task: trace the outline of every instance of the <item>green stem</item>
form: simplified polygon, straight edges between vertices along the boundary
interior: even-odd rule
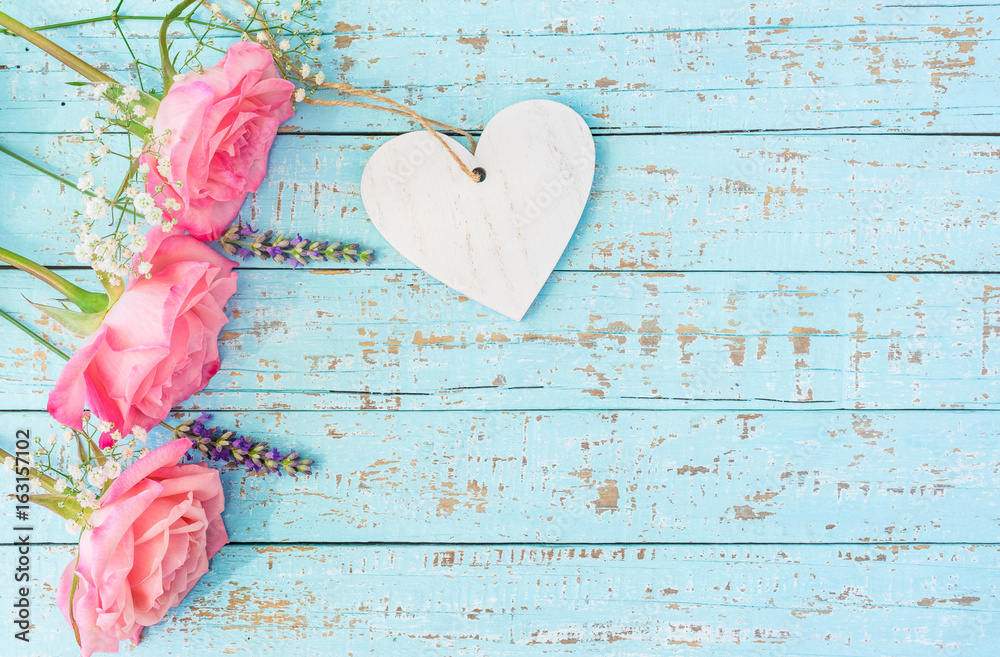
[[[69,360],[69,356],[43,338],[35,332],[7,313],[0,309],[0,317],[6,320],[41,344],[46,347],[51,351],[65,360]]]
[[[128,15],[110,14],[110,15],[31,27],[29,29],[38,32],[95,23],[114,21],[140,20],[143,21],[162,21],[166,16],[150,16]],[[211,25],[213,28],[222,29],[240,34],[241,30],[216,23],[212,23],[195,19],[186,20],[186,22],[207,26]],[[14,33],[6,29],[0,29],[0,33],[15,36]]]
[[[15,35],[26,40],[55,58],[90,81],[117,84],[115,80],[82,60],[37,32],[4,13],[0,11],[0,25]]]
[[[107,294],[90,292],[72,283],[45,267],[9,250],[0,247],[0,261],[5,262],[43,281],[64,295],[85,313],[101,313],[108,309],[109,301]]]
[[[68,179],[46,168],[31,161],[1,145],[0,146],[0,152],[53,179],[87,196],[97,198],[97,195],[90,191],[82,190],[74,183]],[[127,211],[135,216],[138,216],[136,212],[118,203],[114,203],[115,207]]]
[[[184,9],[200,0],[184,0],[172,9],[164,18],[159,31],[158,40],[161,57],[161,65],[163,85],[162,94],[166,95],[176,74],[169,52],[169,45],[167,41],[167,32],[170,24],[180,16]]]

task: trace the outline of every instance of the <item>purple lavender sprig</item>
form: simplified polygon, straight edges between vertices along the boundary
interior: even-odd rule
[[[194,442],[192,450],[196,448],[207,460],[231,463],[245,467],[247,472],[254,473],[258,472],[282,474],[282,470],[292,476],[311,474],[312,459],[304,459],[296,452],[285,454],[274,448],[269,448],[266,443],[253,441],[232,431],[226,431],[217,426],[207,427],[205,423],[212,415],[203,414],[197,418],[186,421],[175,429],[175,438],[186,438]],[[187,460],[191,460],[190,452]]]
[[[256,256],[263,260],[272,260],[280,265],[288,261],[294,267],[318,261],[322,262],[329,261],[354,263],[359,261],[369,266],[376,260],[373,249],[359,250],[359,244],[350,244],[313,241],[303,238],[299,234],[294,237],[277,234],[270,230],[260,233],[248,224],[239,221],[233,225],[220,237],[219,241],[224,250],[231,256],[239,256],[244,260]]]

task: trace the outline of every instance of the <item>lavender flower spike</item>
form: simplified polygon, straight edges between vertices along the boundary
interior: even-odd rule
[[[300,474],[310,476],[313,460],[301,458],[297,452],[283,454],[275,448],[269,448],[266,443],[252,441],[244,436],[238,436],[232,431],[226,431],[217,426],[207,427],[204,423],[212,417],[206,413],[196,418],[185,422],[175,429],[175,438],[187,438],[194,443],[191,449],[197,449],[205,459],[218,462],[231,462],[244,467],[247,472],[277,473],[280,477],[283,471],[294,477]]]
[[[359,244],[352,244],[321,242],[308,240],[299,235],[293,237],[277,234],[270,230],[260,233],[249,225],[239,221],[231,226],[220,238],[219,242],[228,255],[240,257],[244,260],[254,256],[281,264],[288,262],[294,267],[318,261],[323,262],[330,260],[337,262],[343,261],[352,264],[359,261],[369,266],[376,260],[373,249],[359,250]]]

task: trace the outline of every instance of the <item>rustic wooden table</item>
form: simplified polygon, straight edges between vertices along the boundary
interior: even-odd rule
[[[244,211],[257,224],[376,247],[380,261],[370,269],[325,266],[291,270],[250,263],[243,268],[223,339],[223,370],[179,415],[207,409],[220,422],[315,456],[316,474],[296,481],[226,474],[230,543],[189,598],[149,633],[135,655],[724,655],[937,656],[994,654],[1000,634],[1000,425],[1000,277],[998,270],[1000,8],[990,4],[789,3],[517,0],[392,2],[341,0],[322,7],[327,77],[386,91],[429,116],[474,130],[507,104],[530,98],[560,99],[584,115],[596,136],[598,169],[591,200],[569,249],[523,322],[514,323],[440,285],[397,255],[371,226],[358,197],[361,169],[375,146],[414,127],[394,117],[353,109],[303,109],[276,141],[267,181]],[[95,110],[70,73],[21,41],[0,37],[0,143],[77,175],[80,169],[79,119]],[[79,199],[6,157],[0,160],[0,211],[7,245],[85,281],[63,228]],[[0,331],[0,435],[9,441],[18,427],[49,433],[44,400],[63,364],[10,329]],[[54,583],[71,555],[71,535],[34,513],[35,629],[29,646],[3,636],[4,655],[73,655],[73,636],[54,605]],[[129,60],[107,24],[61,29],[55,39],[123,76]],[[4,9],[35,25],[102,12],[116,3],[18,0]],[[1,306],[34,320],[25,299],[48,294],[24,274],[0,268]],[[16,549],[5,527],[0,600],[9,609]],[[152,52],[156,22],[125,25],[137,52]],[[42,334],[70,348],[75,339],[43,321]]]

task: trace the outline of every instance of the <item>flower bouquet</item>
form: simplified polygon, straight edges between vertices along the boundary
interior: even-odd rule
[[[2,317],[67,361],[48,397],[47,409],[65,430],[30,446],[20,439],[12,453],[0,450],[5,466],[15,473],[20,503],[35,502],[61,516],[79,537],[79,549],[58,583],[57,603],[86,657],[95,652],[117,652],[120,640],[139,642],[143,629],[158,622],[192,590],[228,537],[222,518],[225,500],[219,473],[209,462],[245,468],[248,473],[310,475],[313,461],[208,423],[204,414],[175,426],[165,423],[172,409],[203,389],[220,369],[219,334],[228,319],[224,308],[238,287],[237,258],[254,257],[295,266],[324,261],[371,264],[375,255],[355,244],[308,239],[255,229],[236,218],[247,196],[257,190],[267,174],[267,157],[280,125],[295,114],[295,103],[308,100],[325,83],[317,57],[319,31],[309,27],[311,2],[240,4],[243,18],[231,18],[218,6],[183,0],[160,19],[158,63],[137,62],[129,80],[115,80],[45,37],[45,28],[31,28],[0,12],[0,24],[8,34],[23,38],[77,72],[103,109],[79,124],[85,135],[84,169],[74,181],[1,145],[0,151],[82,193],[83,204],[72,220],[76,259],[90,266],[102,291],[87,290],[22,255],[0,248],[0,260],[39,278],[59,292],[59,302],[31,304],[40,312],[83,340],[70,355],[63,352],[18,319],[0,310]],[[125,173],[118,184],[97,180],[92,167],[119,156]],[[172,23],[183,23],[196,37],[192,51],[175,53],[170,34]],[[157,426],[167,429],[172,439],[152,450],[144,445]],[[118,5],[110,19],[124,39]],[[215,43],[227,36],[233,41],[226,49]]]

